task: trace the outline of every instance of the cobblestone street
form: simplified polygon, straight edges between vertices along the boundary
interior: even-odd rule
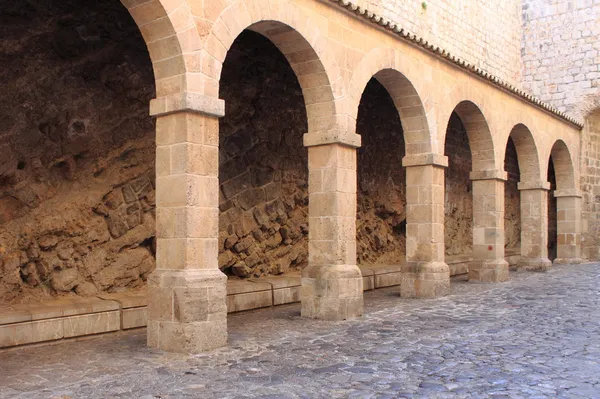
[[[576,266],[557,266],[547,273],[512,273],[510,282],[502,284],[471,284],[454,279],[451,296],[432,300],[401,300],[395,288],[370,292],[365,295],[366,314],[362,319],[338,323],[300,319],[297,305],[232,315],[229,319],[231,333],[228,348],[192,357],[160,353],[145,348],[145,331],[78,342],[0,352],[0,396],[4,398],[114,398],[125,397],[148,398],[451,398],[600,398],[600,264],[587,264]]]

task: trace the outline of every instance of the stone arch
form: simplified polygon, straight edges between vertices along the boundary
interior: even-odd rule
[[[199,47],[200,37],[198,33],[194,19],[187,1],[152,0],[143,2],[136,0],[121,0],[122,4],[126,7],[137,25],[147,46],[153,66],[156,84],[156,96],[160,97],[187,91],[187,81],[186,74],[188,70],[186,58],[194,57],[194,50]]]
[[[557,191],[576,190],[578,187],[575,172],[575,165],[574,165],[570,150],[564,141],[560,139],[556,141],[552,147],[550,155],[554,165],[556,180],[556,187]]]
[[[356,125],[359,105],[364,91],[369,81],[374,78],[384,86],[392,98],[400,116],[405,139],[406,155],[411,155],[436,152],[438,147],[431,133],[435,124],[432,119],[432,110],[424,105],[423,96],[418,93],[423,91],[414,86],[413,82],[419,82],[418,78],[413,79],[409,78],[424,73],[416,70],[417,66],[407,57],[396,51],[387,49],[376,49],[364,56],[352,77],[348,94],[347,107],[349,118],[349,129],[354,129]]]
[[[524,183],[530,182],[533,183],[541,181],[541,166],[538,148],[533,135],[530,130],[526,125],[519,123],[512,128],[509,136],[513,141],[517,152],[518,164],[520,172],[520,181]],[[504,147],[505,149],[508,142],[508,138],[507,137],[507,143],[505,143]]]
[[[454,110],[461,120],[467,132],[472,156],[472,170],[477,172],[482,171],[490,171],[496,169],[496,159],[492,135],[486,118],[478,105],[473,102],[468,100],[464,100],[457,104]]]
[[[326,37],[298,6],[287,2],[280,2],[278,7],[264,8],[259,0],[238,0],[222,12],[212,28],[203,53],[201,70],[204,80],[204,94],[210,97],[217,98],[219,94],[219,82],[223,63],[232,44],[243,30],[248,29],[267,37],[285,56],[295,73],[302,89],[308,118],[309,133],[328,132],[338,126],[335,98],[340,97],[339,90],[342,78],[340,70],[331,51],[326,51],[328,44]]]

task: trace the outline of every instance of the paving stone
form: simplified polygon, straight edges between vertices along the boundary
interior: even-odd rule
[[[193,356],[169,354],[148,349],[145,344],[145,332],[139,331],[89,340],[1,352],[0,397],[21,398],[73,397],[100,398],[108,397],[323,398],[529,398],[599,398],[600,387],[600,263],[575,266],[556,266],[546,273],[519,272],[511,274],[511,280],[502,284],[469,284],[454,278],[450,296],[431,300],[407,300],[397,297],[397,287],[366,292],[364,318],[340,322],[319,321],[300,318],[298,304],[229,315],[229,347]]]

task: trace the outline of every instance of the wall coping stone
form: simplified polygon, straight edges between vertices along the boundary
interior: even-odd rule
[[[519,182],[518,185],[518,190],[522,191],[529,190],[542,190],[549,191],[551,188],[551,184],[548,182],[539,181],[537,182]]]
[[[432,54],[437,57],[442,58],[464,70],[485,80],[491,84],[529,103],[534,106],[550,113],[556,117],[582,130],[584,125],[583,122],[571,116],[540,100],[524,90],[519,88],[508,82],[450,53],[444,49],[431,43],[423,38],[404,29],[392,21],[384,18],[363,7],[361,7],[348,0],[328,0],[337,6],[346,10],[390,32],[399,38],[415,45]]]
[[[448,157],[446,156],[434,153],[426,153],[424,154],[406,155],[402,160],[402,164],[404,167],[432,165],[444,167],[448,167]]]
[[[162,116],[179,112],[192,112],[199,113],[219,118],[225,116],[225,101],[220,99],[203,95],[204,94],[189,92],[183,92],[157,98],[150,100],[150,116]]]

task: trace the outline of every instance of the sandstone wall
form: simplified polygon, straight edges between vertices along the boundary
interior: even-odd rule
[[[521,29],[521,0],[490,1],[486,0],[435,0],[415,1],[393,0],[357,0],[353,2],[395,22],[405,29],[416,34],[479,67],[513,83],[519,83],[521,74],[521,56],[520,51]]]
[[[148,113],[148,103],[154,93],[152,69],[144,42],[125,8],[118,1],[62,1],[54,0],[10,1],[2,0],[0,4],[0,129],[3,155],[0,163],[0,303],[30,299],[74,291],[82,295],[91,295],[98,291],[112,291],[139,286],[154,266],[153,249],[154,225],[154,124]]]

